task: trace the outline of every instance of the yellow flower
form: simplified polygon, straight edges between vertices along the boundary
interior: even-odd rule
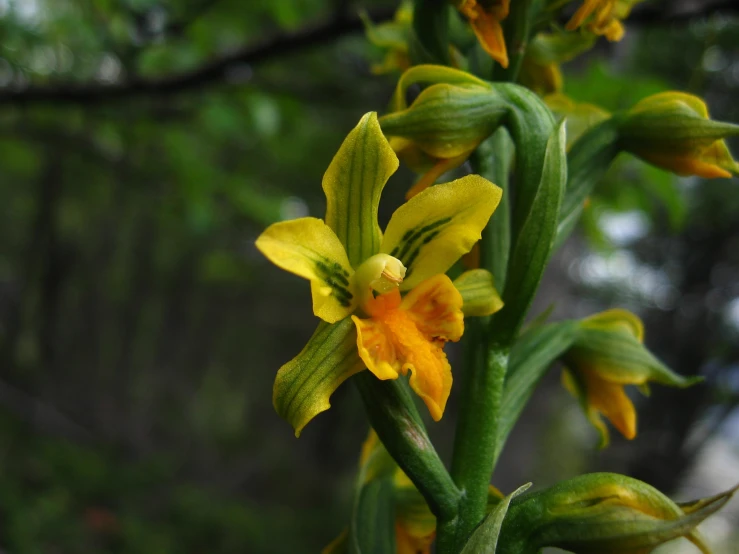
[[[624,34],[624,28],[621,21],[628,16],[633,6],[643,0],[584,0],[583,4],[578,9],[567,24],[566,29],[572,31],[584,25],[592,33],[600,36],[604,36],[610,41],[620,41]]]
[[[503,67],[508,67],[509,61],[501,22],[509,15],[510,0],[455,0],[456,8],[467,18],[480,44],[487,53]]]
[[[739,173],[739,164],[732,157],[723,138],[739,135],[739,126],[711,120],[705,103],[699,97],[679,92],[664,92],[645,98],[625,113],[619,125],[619,136],[624,149],[652,164],[680,175],[694,175],[706,178],[727,178]]]
[[[314,314],[324,321],[300,354],[278,371],[274,391],[275,409],[300,432],[309,419],[330,406],[328,399],[342,381],[366,367],[380,379],[395,379],[410,372],[410,386],[423,399],[435,421],[442,416],[452,383],[451,369],[443,351],[444,342],[460,340],[463,330],[464,294],[479,304],[480,281],[457,288],[444,273],[473,246],[501,198],[502,190],[476,174],[426,190],[399,208],[392,216],[383,235],[378,227],[377,214],[381,190],[399,162],[381,131],[375,113],[367,114],[344,142],[324,176],[323,187],[327,197],[326,221],[309,217],[273,224],[257,239],[256,246],[273,264],[311,281]],[[488,308],[500,305],[488,302]]]
[[[601,448],[608,444],[609,434],[601,416],[609,420],[626,439],[634,439],[637,431],[637,419],[634,405],[624,391],[624,385],[636,385],[647,394],[649,382],[678,387],[687,387],[701,380],[700,378],[685,378],[672,372],[662,364],[641,344],[643,339],[643,325],[637,316],[624,310],[614,309],[590,317],[581,321],[576,339],[570,349],[563,354],[562,360],[566,368],[563,373],[563,384],[580,402],[588,418],[601,434]]]

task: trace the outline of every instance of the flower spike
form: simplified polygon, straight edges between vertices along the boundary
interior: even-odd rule
[[[329,397],[345,379],[367,367],[380,379],[395,379],[410,372],[410,386],[423,399],[435,421],[441,418],[452,385],[451,369],[442,348],[447,341],[458,341],[462,334],[465,300],[444,272],[471,249],[500,200],[502,190],[475,174],[425,191],[394,212],[383,237],[377,221],[380,194],[389,176],[398,168],[398,160],[380,128],[375,113],[366,114],[346,138],[324,176],[323,187],[327,200],[325,222],[312,216],[270,225],[258,239],[256,246],[272,263],[310,281],[315,315],[324,320],[301,353],[278,371],[273,396],[276,411],[295,427],[297,435],[311,418],[330,407]],[[468,296],[472,313],[488,315],[500,304],[493,288],[479,281]]]

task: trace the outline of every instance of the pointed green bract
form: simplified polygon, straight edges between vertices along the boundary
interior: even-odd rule
[[[335,233],[344,246],[351,264],[354,268],[379,250],[381,234],[377,219],[377,215],[381,192],[390,176],[397,170],[399,163],[397,157],[380,130],[375,111],[364,115],[358,124],[347,136],[323,177],[323,187],[327,200],[325,222]]]
[[[302,351],[292,360],[280,368],[276,377],[273,390],[273,403],[276,411],[294,427],[298,437],[305,425],[320,412],[327,410],[330,406],[329,398],[344,380],[365,368],[357,353],[356,338],[356,331],[351,319],[347,318],[334,324],[321,323]]]
[[[531,486],[531,482],[522,486],[499,502],[492,510],[481,524],[473,533],[465,545],[460,554],[495,554],[497,549],[499,534],[510,503],[513,499],[527,490]]]
[[[484,316],[493,314],[502,308],[503,304],[494,286],[492,273],[484,269],[474,269],[466,272],[459,276],[453,283],[455,287],[460,293],[464,303],[462,309],[464,313],[465,317],[474,316]]]

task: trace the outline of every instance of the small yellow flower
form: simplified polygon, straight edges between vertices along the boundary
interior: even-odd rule
[[[464,280],[459,291],[444,273],[479,240],[481,232],[499,202],[502,190],[480,176],[472,175],[424,191],[396,210],[382,234],[377,221],[380,193],[390,175],[398,168],[398,161],[380,129],[375,113],[367,114],[347,138],[324,176],[323,187],[328,200],[325,220],[309,217],[277,223],[267,228],[258,239],[255,246],[274,264],[310,281],[315,315],[324,320],[299,356],[281,368],[274,384],[274,403],[278,412],[295,426],[297,435],[311,418],[329,407],[328,397],[347,378],[366,367],[380,379],[395,379],[410,372],[410,386],[425,402],[434,420],[441,419],[452,384],[451,369],[443,351],[444,342],[462,337],[465,297],[469,297],[472,312],[488,314],[501,307],[494,290],[479,277]]]
[[[687,387],[701,380],[700,378],[685,378],[672,372],[662,364],[642,345],[643,335],[643,325],[637,316],[624,310],[614,309],[590,317],[581,321],[576,340],[561,358],[566,368],[563,373],[563,384],[580,402],[588,418],[601,434],[601,448],[609,443],[608,429],[600,416],[607,418],[626,439],[633,439],[637,432],[637,419],[634,405],[625,392],[624,385],[634,385],[648,393],[648,382],[678,387]]]
[[[509,15],[510,0],[455,0],[456,8],[467,18],[480,44],[487,53],[503,67],[508,67],[509,61],[501,22]]]

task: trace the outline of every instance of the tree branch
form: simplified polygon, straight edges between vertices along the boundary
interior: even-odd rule
[[[0,104],[64,103],[71,104],[83,104],[100,103],[129,97],[147,95],[151,96],[172,94],[199,89],[218,83],[235,83],[244,80],[238,78],[238,69],[262,63],[279,56],[299,52],[331,41],[362,29],[364,25],[358,16],[333,18],[324,22],[307,26],[294,32],[280,34],[229,53],[189,71],[154,79],[137,79],[111,84],[86,83],[82,84],[62,84],[43,86],[32,86],[16,89],[0,89]],[[370,12],[370,18],[374,21],[385,21],[393,16],[393,9],[378,9]]]

